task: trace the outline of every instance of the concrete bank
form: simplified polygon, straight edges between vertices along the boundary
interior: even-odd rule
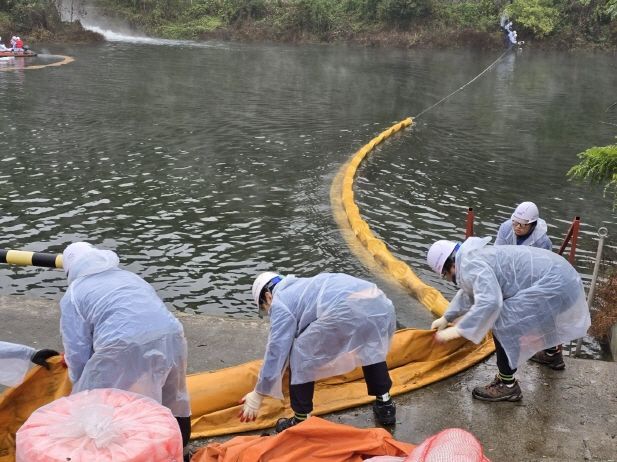
[[[459,427],[471,431],[482,443],[487,456],[494,462],[529,461],[617,461],[617,363],[566,358],[566,370],[557,372],[530,362],[517,373],[524,393],[523,401],[516,403],[486,403],[471,399],[471,389],[492,379],[496,372],[494,355],[483,363],[455,376],[425,388],[397,397],[397,426],[392,430],[396,439],[416,443],[444,428]],[[268,326],[264,320],[248,321],[209,316],[178,314],[185,328],[189,349],[189,372],[197,372],[235,365],[261,357],[264,350]],[[62,348],[58,330],[59,310],[56,302],[22,297],[0,297],[0,340],[22,343],[39,348]],[[370,407],[364,406],[324,416],[328,420],[365,428],[375,425]],[[196,442],[197,445],[228,439],[229,436]]]

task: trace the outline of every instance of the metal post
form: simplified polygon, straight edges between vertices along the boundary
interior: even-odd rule
[[[473,229],[474,223],[474,215],[473,208],[469,207],[467,212],[466,225],[466,229],[465,238],[471,237],[474,233]]]
[[[608,236],[608,230],[604,227],[600,227],[598,231],[599,240],[591,282],[587,297],[587,302],[590,309],[591,309],[595,292],[595,288],[597,280],[603,248],[605,238]],[[579,338],[576,345],[575,356],[579,356],[582,344],[582,338]]]

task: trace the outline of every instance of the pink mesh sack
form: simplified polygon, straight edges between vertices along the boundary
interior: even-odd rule
[[[456,428],[444,430],[428,438],[420,445],[416,447],[404,462],[491,462],[483,454],[482,446],[476,438],[470,433],[464,430]]]
[[[52,402],[34,412],[16,434],[16,462],[182,462],[182,439],[177,422],[169,410],[150,398],[130,392],[114,389],[99,389],[81,392]]]

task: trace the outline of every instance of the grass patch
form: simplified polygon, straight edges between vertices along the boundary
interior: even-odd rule
[[[157,34],[164,38],[173,39],[197,39],[206,34],[214,31],[223,26],[223,22],[220,18],[211,16],[204,16],[187,22],[163,24],[156,29]]]

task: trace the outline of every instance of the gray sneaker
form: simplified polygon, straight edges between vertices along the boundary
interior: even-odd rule
[[[522,392],[518,383],[515,379],[514,385],[510,386],[507,385],[496,376],[492,383],[484,386],[475,387],[472,393],[473,397],[480,400],[492,402],[505,401],[518,401],[522,399]]]
[[[565,370],[565,364],[563,358],[562,351],[558,350],[555,354],[550,354],[545,351],[540,351],[530,358],[530,360],[549,367],[554,370]]]

